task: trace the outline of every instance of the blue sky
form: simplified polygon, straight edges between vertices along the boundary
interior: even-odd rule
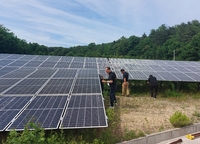
[[[68,47],[82,45],[87,45],[92,42],[98,44],[111,42],[117,40],[123,36],[127,37],[127,38],[133,35],[140,36],[144,33],[149,34],[152,29],[157,29],[160,25],[165,24],[168,26],[172,26],[194,20],[200,20],[200,7],[199,9],[200,1],[198,0],[1,0],[0,9],[0,24],[9,29],[19,38],[33,43],[34,42],[48,46],[59,46]]]

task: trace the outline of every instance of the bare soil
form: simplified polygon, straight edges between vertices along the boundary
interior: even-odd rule
[[[133,130],[137,132],[141,130],[142,131],[146,134],[149,134],[158,132],[174,128],[170,122],[169,120],[170,116],[174,114],[175,111],[180,111],[190,117],[193,123],[195,123],[200,122],[200,118],[193,115],[195,111],[199,113],[200,111],[200,99],[198,98],[194,98],[191,96],[186,96],[179,98],[165,98],[159,97],[155,99],[156,98],[152,98],[149,96],[133,96],[127,97],[121,96],[117,96],[119,102],[118,109],[120,113],[121,128],[123,132],[124,131],[129,130],[127,131]]]

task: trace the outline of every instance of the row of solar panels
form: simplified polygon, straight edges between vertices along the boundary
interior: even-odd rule
[[[0,93],[6,95],[6,94],[10,95],[15,94],[15,95],[28,94],[78,94],[92,93],[96,94],[96,93],[100,94],[101,92],[100,82],[98,72],[97,70],[91,70],[79,69],[81,70],[73,69],[17,69],[7,74],[2,75],[0,81]]]
[[[95,62],[93,63],[100,62],[106,62],[109,60],[106,58],[99,58],[83,57],[78,57],[62,56],[50,56],[34,55],[28,55],[12,54],[0,54],[0,60],[6,60],[10,61],[10,60],[27,61],[44,61],[61,62],[87,62],[85,63],[90,62]]]
[[[64,129],[80,128],[84,128],[107,127],[107,121],[105,115],[105,111],[102,96],[100,93],[95,95],[71,95],[71,98],[69,95],[57,96],[0,96],[0,131],[7,130],[7,131],[15,129],[16,131],[23,130],[25,125],[29,122],[34,122],[38,124],[45,129],[55,129],[59,128]]]
[[[0,54],[0,94],[1,92],[0,101],[0,131],[6,130],[8,131],[12,129],[19,130],[23,130],[25,125],[26,124],[31,121],[39,124],[46,129],[55,129],[60,128],[64,129],[83,128],[90,128],[107,127],[107,119],[100,85],[99,76],[97,69],[76,69],[65,68],[64,65],[55,68],[51,67],[55,62],[53,61],[60,60],[55,64],[59,65],[62,60],[64,64],[71,60],[71,64],[79,59],[71,57],[54,57],[44,56],[16,55]],[[89,59],[81,58],[80,63],[84,62],[84,67]],[[38,64],[42,64],[49,61],[49,65],[42,65],[45,67],[38,67]],[[94,61],[94,58],[89,60]],[[24,66],[29,63],[29,66]]]
[[[106,62],[103,66],[102,63],[90,62],[90,63],[79,61],[81,62],[74,61],[76,62],[62,62],[46,61],[29,61],[13,60],[6,60],[4,59],[0,61],[0,67],[5,67],[5,66],[9,67],[13,67],[30,68],[41,68],[39,69],[46,68],[57,68],[61,69],[74,68],[83,68],[94,69],[98,69],[103,67],[104,68],[106,64]]]
[[[130,76],[129,80],[147,80],[150,74],[156,76],[159,81],[179,81],[196,82],[200,82],[200,62],[180,61],[174,61],[152,60],[148,60],[128,59],[100,58],[78,57],[70,57],[52,56],[48,56],[18,55],[0,54],[0,65],[3,72],[5,68],[6,69],[25,68],[52,69],[63,69],[76,68],[80,69],[84,68],[91,69],[98,69],[99,74],[106,78],[107,76],[104,70],[106,66],[111,66],[112,70],[116,72],[118,79],[122,79],[122,75],[120,71],[122,68],[129,72]],[[2,71],[0,74],[1,75]]]

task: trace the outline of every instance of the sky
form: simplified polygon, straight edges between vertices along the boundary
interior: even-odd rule
[[[26,40],[27,42],[36,43],[51,47],[56,46],[69,47],[87,45],[91,43],[99,44],[111,42],[119,39],[123,36],[127,38],[134,35],[139,37],[145,33],[148,35],[152,29],[156,29],[163,24],[167,26],[174,26],[182,23],[182,22],[186,23],[193,20],[200,20],[200,0],[0,0],[0,24],[7,28],[17,36],[18,38]]]

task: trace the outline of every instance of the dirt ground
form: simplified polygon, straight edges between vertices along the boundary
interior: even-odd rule
[[[200,122],[200,121],[199,117],[193,116],[193,115],[195,111],[199,113],[200,111],[200,99],[197,99],[190,96],[188,96],[180,98],[163,98],[159,97],[155,99],[156,98],[152,98],[149,96],[133,96],[127,97],[121,96],[117,96],[118,100],[119,98],[119,103],[118,108],[120,112],[121,127],[123,131],[128,130],[132,130],[136,131],[136,132],[140,130],[147,134],[150,134],[174,128],[171,124],[169,120],[170,116],[174,114],[175,111],[180,111],[185,114],[192,119],[193,123],[195,123]]]

